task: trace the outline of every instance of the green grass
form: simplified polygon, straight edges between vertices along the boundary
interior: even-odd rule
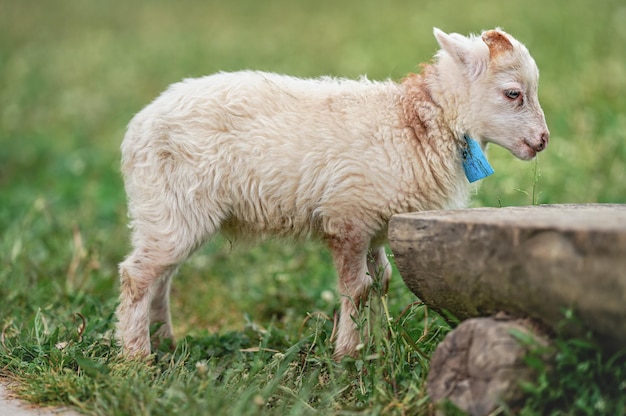
[[[562,415],[573,414],[600,415],[622,415],[626,413],[626,349],[616,352],[601,351],[594,342],[591,332],[575,319],[571,311],[566,311],[562,326],[568,325],[570,331],[576,327],[583,335],[573,338],[560,334],[563,327],[557,328],[557,335],[552,346],[535,348],[526,358],[530,367],[536,370],[537,378],[531,383],[524,383],[523,387],[528,395],[525,409],[520,413],[525,415],[540,414]],[[553,357],[548,362],[545,357]]]
[[[314,2],[260,1],[96,2],[64,0],[53,2],[0,0],[0,350],[0,374],[20,380],[22,396],[43,404],[66,404],[97,414],[231,414],[427,414],[431,409],[424,386],[429,354],[449,328],[418,303],[404,310],[415,301],[396,272],[386,301],[390,320],[381,312],[378,339],[359,359],[336,364],[331,359],[332,314],[339,302],[328,252],[313,243],[290,245],[272,242],[251,248],[230,247],[217,238],[181,268],[173,287],[174,322],[180,342],[174,354],[159,351],[155,366],[121,360],[111,338],[117,293],[117,264],[128,251],[125,198],[119,173],[119,146],[127,121],[171,82],[216,71],[254,68],[303,76],[330,75],[352,77],[365,73],[372,79],[400,78],[431,57],[436,48],[431,27],[466,33],[501,26],[528,45],[541,70],[540,96],[552,134],[551,144],[536,164],[517,161],[506,151],[492,146],[489,157],[497,173],[484,181],[473,203],[484,206],[579,202],[626,202],[626,32],[623,25],[626,11],[620,0],[573,0],[565,4],[535,0],[506,3],[486,0],[431,2],[320,1]],[[541,413],[545,406],[563,414],[617,414],[623,408],[624,364],[581,341],[576,349],[565,339],[556,344],[566,364],[538,381],[526,414]]]

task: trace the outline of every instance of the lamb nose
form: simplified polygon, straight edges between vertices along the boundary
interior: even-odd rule
[[[545,149],[546,148],[549,141],[549,133],[547,132],[543,132],[541,135],[539,144],[537,145],[535,150],[537,151],[541,151]]]

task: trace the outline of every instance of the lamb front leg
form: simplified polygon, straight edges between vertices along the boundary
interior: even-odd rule
[[[382,290],[385,295],[388,291],[389,283],[392,273],[392,268],[383,245],[371,249],[367,264],[368,270],[371,277],[375,280],[381,279]]]
[[[357,323],[359,309],[367,300],[369,290],[372,284],[372,279],[368,273],[367,258],[369,242],[369,238],[352,232],[332,236],[328,239],[330,248],[339,279],[339,290],[341,294],[341,310],[335,346],[334,359],[339,360],[347,355],[356,356],[357,346],[363,342]]]

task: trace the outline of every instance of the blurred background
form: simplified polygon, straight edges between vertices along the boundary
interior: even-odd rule
[[[2,261],[0,284],[5,306],[0,319],[34,304],[79,304],[92,296],[106,300],[110,311],[116,296],[117,264],[128,251],[125,200],[119,169],[119,146],[131,117],[173,82],[219,71],[258,69],[305,77],[324,75],[400,80],[405,74],[419,70],[418,63],[429,61],[438,48],[432,34],[433,25],[447,32],[474,33],[499,26],[527,45],[541,70],[539,94],[551,132],[551,143],[536,163],[518,161],[506,151],[492,146],[489,155],[497,173],[484,181],[473,202],[476,206],[526,205],[536,203],[626,202],[626,4],[621,0],[573,0],[566,2],[528,0],[523,2],[428,0],[377,1],[369,0],[266,1],[248,0],[215,1],[189,0],[172,1],[0,0],[0,254]],[[324,306],[324,289],[334,288],[334,276],[327,253],[310,244],[286,246],[269,243],[234,256],[216,240],[182,269],[180,279],[194,281],[215,275],[218,284],[203,283],[195,293],[176,296],[177,312],[190,325],[236,325],[243,318],[228,316],[229,309],[271,314],[286,307]],[[208,303],[222,307],[222,311],[193,312]],[[411,297],[395,278],[398,289],[405,305]],[[293,284],[296,288],[289,299],[280,288]],[[233,292],[244,304],[232,305]]]

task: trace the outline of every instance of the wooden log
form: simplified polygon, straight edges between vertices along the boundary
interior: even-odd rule
[[[597,333],[599,342],[611,348],[626,347],[626,205],[589,204],[585,205],[556,205],[498,208],[485,208],[405,214],[394,216],[389,224],[389,241],[400,273],[407,286],[426,304],[445,315],[447,311],[461,320],[471,317],[493,315],[502,310],[517,316],[529,316],[553,327],[563,319],[565,309],[572,308],[577,316]]]

